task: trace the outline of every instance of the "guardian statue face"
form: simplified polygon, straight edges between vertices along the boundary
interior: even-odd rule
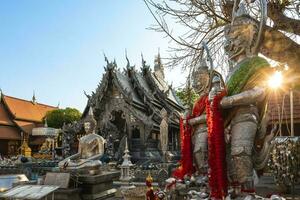
[[[256,53],[254,49],[254,47],[257,41],[256,41],[258,37],[259,26],[257,22],[253,19],[247,15],[243,15],[243,16],[238,17],[234,20],[233,24],[228,25],[225,29],[224,31],[226,40],[225,47],[224,47],[226,52],[229,57],[230,60],[236,61],[239,55],[244,55],[248,57],[249,57],[255,54]]]
[[[206,90],[207,87],[208,89],[209,81],[209,71],[207,66],[205,62],[201,62],[200,66],[196,67],[197,68],[193,71],[192,78],[192,86],[197,93],[200,93]]]

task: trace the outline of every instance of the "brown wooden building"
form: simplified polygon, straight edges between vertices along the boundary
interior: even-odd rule
[[[291,98],[290,100],[291,95],[290,91],[286,90],[284,91],[280,91],[280,90],[272,93],[269,101],[268,108],[268,109],[270,113],[270,127],[269,127],[271,130],[271,126],[278,123],[280,128],[277,136],[291,136]],[[296,88],[293,92],[292,98],[293,104],[293,116],[294,132],[294,136],[300,136],[300,90]]]
[[[22,136],[25,136],[26,138],[30,137],[33,128],[43,126],[43,119],[47,112],[53,110],[57,109],[57,107],[47,105],[38,103],[35,101],[35,97],[30,101],[9,96],[5,95],[1,91],[0,96],[0,155],[4,156],[8,156],[17,155],[21,144]],[[35,145],[39,145],[42,141],[39,142],[34,140],[35,138],[29,141],[29,145],[34,148]]]

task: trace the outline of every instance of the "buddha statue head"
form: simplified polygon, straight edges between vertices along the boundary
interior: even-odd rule
[[[86,133],[87,134],[94,133],[95,131],[95,130],[97,123],[95,119],[94,118],[92,107],[90,107],[89,112],[87,116],[84,121],[84,129]]]

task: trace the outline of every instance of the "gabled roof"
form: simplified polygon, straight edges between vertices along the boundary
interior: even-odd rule
[[[12,125],[14,124],[12,120],[11,120],[7,110],[5,109],[4,105],[0,103],[0,125]]]
[[[22,121],[18,120],[14,120],[14,121],[16,124],[23,132],[30,133],[32,132],[32,129],[36,127],[36,124],[32,122]]]
[[[91,96],[87,95],[88,99],[88,104],[83,113],[82,117],[86,116],[89,106],[95,107],[101,110],[104,105],[100,106],[100,103],[107,92],[111,87],[110,84],[119,91],[126,102],[134,108],[133,112],[142,114],[146,118],[154,123],[160,122],[160,109],[165,108],[170,115],[170,121],[177,126],[179,123],[179,112],[183,112],[184,108],[179,100],[178,100],[172,87],[167,84],[163,77],[156,77],[147,64],[146,66],[144,60],[140,71],[136,70],[135,66],[130,66],[129,60],[126,67],[122,73],[119,68],[118,70],[116,62],[110,62],[106,59],[107,64],[103,77],[96,90]]]
[[[14,119],[21,120],[36,122],[42,123],[43,117],[44,117],[48,111],[51,111],[59,108],[56,107],[38,103],[34,103],[31,101],[26,100],[13,97],[4,95],[2,95],[3,101],[9,111],[10,112]]]

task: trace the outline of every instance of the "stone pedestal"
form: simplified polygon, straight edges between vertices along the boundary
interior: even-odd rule
[[[76,200],[81,200],[80,195],[80,190],[81,192],[80,188],[61,189],[61,188],[56,191],[55,190],[54,196],[55,198],[53,199],[58,200],[71,200],[69,199]],[[49,195],[48,199],[51,199],[51,196]]]
[[[78,186],[81,190],[81,198],[85,200],[105,199],[109,197],[114,196],[116,189],[113,188],[113,181],[118,179],[120,175],[120,171],[104,171],[100,174],[94,175],[79,175],[78,178],[78,182],[79,182]]]

